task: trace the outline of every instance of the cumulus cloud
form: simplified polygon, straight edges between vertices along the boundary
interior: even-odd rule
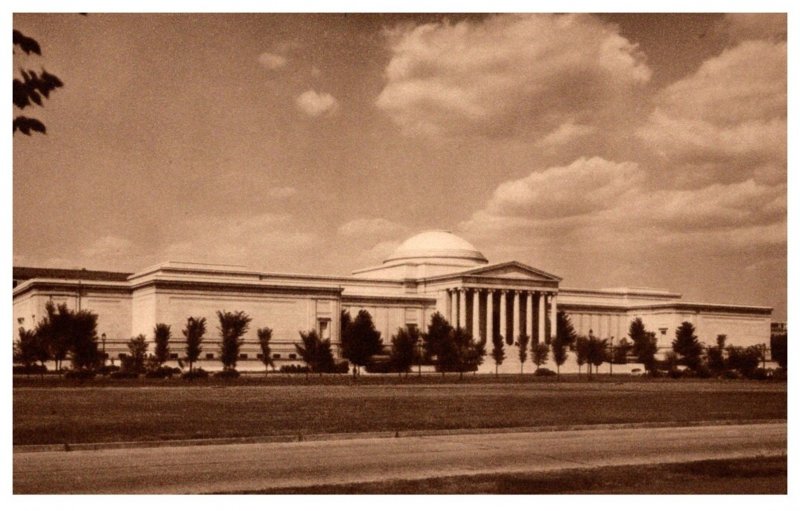
[[[633,250],[644,240],[661,244],[702,244],[704,240],[729,249],[757,244],[785,243],[786,185],[771,186],[757,183],[752,179],[730,184],[716,184],[699,188],[650,190],[644,178],[647,170],[632,162],[619,163],[598,158],[578,160],[567,166],[546,169],[517,180],[508,181],[499,185],[486,205],[458,227],[470,237],[504,244],[508,238],[523,239],[528,247],[562,249],[569,244],[572,248],[591,250],[593,245],[603,244],[610,240],[618,246]]]
[[[416,26],[402,25],[387,32],[392,57],[385,71],[386,84],[375,102],[405,132],[411,134],[509,136],[525,134],[540,138],[552,133],[556,140],[569,134],[570,126],[590,126],[612,112],[617,116],[637,96],[631,93],[650,80],[651,72],[637,46],[621,36],[616,26],[587,15],[498,15],[479,22],[467,21],[451,24],[446,22]]]
[[[296,99],[296,104],[299,109],[308,116],[315,117],[323,115],[332,115],[338,110],[339,104],[337,100],[331,95],[325,92],[319,93],[313,90],[308,90],[299,95]]]
[[[382,218],[359,218],[347,222],[338,227],[337,231],[339,235],[351,238],[380,236],[387,237],[392,237],[399,234],[407,232],[407,228],[401,224]]]
[[[654,110],[637,134],[650,147],[674,166],[686,165],[693,171],[703,167],[704,173],[693,172],[699,179],[712,180],[717,179],[738,180],[757,175],[760,180],[773,183],[785,180],[786,154],[786,112],[787,90],[786,65],[786,43],[762,40],[749,40],[725,50],[719,55],[704,62],[696,72],[664,88],[656,97]]]
[[[291,186],[287,186],[283,187],[278,187],[270,188],[267,193],[272,198],[280,199],[294,196],[297,192],[296,188]]]
[[[275,53],[265,52],[260,54],[258,58],[259,63],[264,67],[269,70],[276,70],[283,67],[287,64],[287,59],[285,56]]]

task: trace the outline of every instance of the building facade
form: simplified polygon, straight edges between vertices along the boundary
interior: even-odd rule
[[[432,314],[439,311],[453,325],[463,327],[491,346],[492,340],[502,338],[506,344],[506,360],[500,372],[520,372],[520,365],[515,341],[521,333],[540,343],[554,335],[558,310],[566,312],[579,335],[591,333],[614,344],[626,337],[631,320],[641,317],[647,329],[656,332],[660,350],[668,350],[677,328],[684,320],[694,323],[700,341],[712,345],[718,335],[725,334],[729,345],[769,344],[771,307],[682,302],[681,295],[662,290],[631,288],[592,290],[560,287],[561,278],[516,261],[491,264],[472,244],[446,231],[425,231],[406,240],[381,265],[354,271],[350,277],[256,272],[241,266],[167,262],[131,274],[125,273],[14,267],[13,311],[16,340],[19,327],[31,329],[43,317],[48,300],[98,313],[98,333],[103,351],[113,359],[126,352],[129,338],[143,333],[151,342],[154,325],[161,322],[172,326],[171,357],[183,357],[183,328],[188,316],[207,318],[208,328],[201,359],[210,370],[218,368],[217,311],[244,311],[253,319],[241,353],[240,369],[257,369],[261,367],[255,331],[266,326],[273,330],[273,351],[278,365],[298,363],[295,348],[300,332],[315,329],[339,351],[341,309],[348,310],[353,317],[362,309],[369,311],[386,344],[397,329],[413,325],[424,332]],[[494,371],[494,363],[487,357],[480,371]],[[571,359],[561,371],[578,370]]]

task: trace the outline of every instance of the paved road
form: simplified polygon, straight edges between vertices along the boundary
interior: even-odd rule
[[[549,470],[785,454],[787,446],[786,423],[664,428],[604,429],[550,432],[500,433],[442,436],[314,441],[295,443],[275,443],[124,449],[91,451],[13,453],[13,493],[175,493],[230,492],[310,485],[505,472],[532,472]]]

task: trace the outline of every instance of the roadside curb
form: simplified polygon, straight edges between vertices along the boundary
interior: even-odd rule
[[[418,430],[340,433],[290,434],[264,436],[169,440],[67,444],[13,445],[13,453],[57,452],[143,448],[205,446],[233,444],[278,443],[364,439],[399,438],[499,433],[518,433],[618,429],[714,426],[725,425],[767,424],[787,423],[786,419],[766,419],[762,420],[732,420],[673,422],[653,422],[573,425],[493,428]]]

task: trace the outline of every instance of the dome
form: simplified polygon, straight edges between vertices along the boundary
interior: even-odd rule
[[[448,231],[440,230],[432,230],[423,232],[413,236],[404,241],[383,263],[395,261],[414,259],[446,261],[455,259],[462,263],[485,264],[489,262],[483,254],[476,249],[472,244]]]

